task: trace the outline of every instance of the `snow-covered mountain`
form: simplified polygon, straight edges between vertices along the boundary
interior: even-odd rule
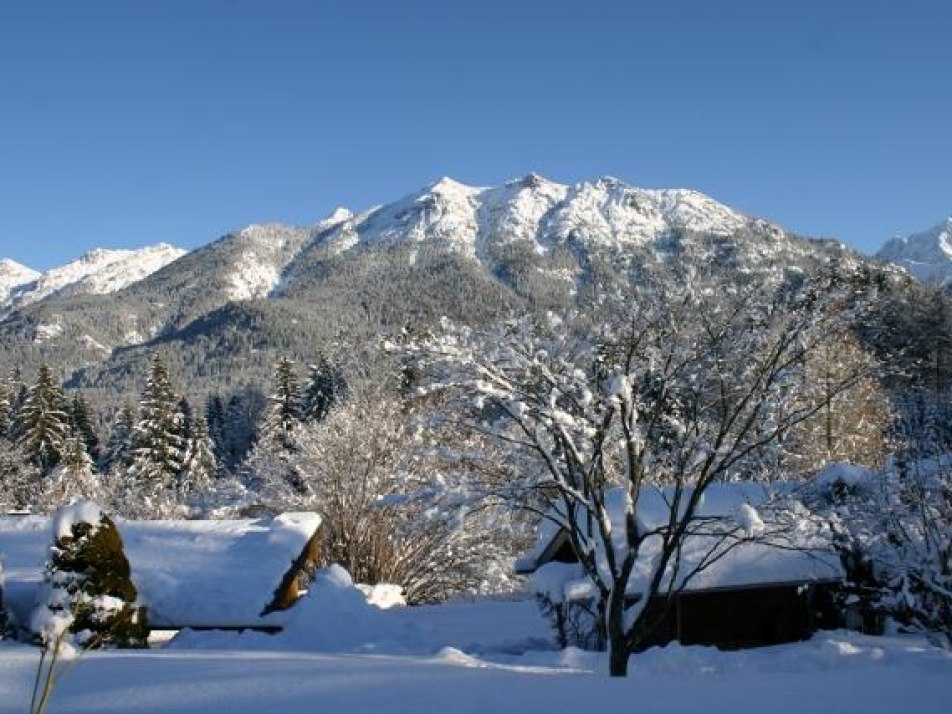
[[[622,247],[643,245],[678,229],[718,235],[729,235],[755,221],[697,192],[682,189],[658,190],[636,188],[610,177],[568,186],[552,182],[536,174],[531,175],[493,188],[471,187],[445,177],[419,192],[391,204],[356,215],[332,227],[329,232],[336,235],[350,234],[353,239],[341,241],[342,246],[351,247],[359,243],[437,241],[469,257],[483,256],[488,245],[528,240],[541,254],[556,245],[575,238],[594,246]]]
[[[952,283],[952,215],[944,221],[927,231],[907,236],[895,237],[885,243],[875,256],[881,260],[894,263],[903,267],[922,281],[943,284]]]
[[[114,292],[139,281],[182,256],[186,251],[161,242],[157,245],[135,250],[118,250],[96,249],[88,252],[76,260],[41,274],[6,260],[0,270],[0,309],[25,306],[43,299],[55,293],[69,289],[69,293],[104,294]],[[20,268],[19,274],[25,278],[14,284],[4,293],[3,276],[8,266],[14,266],[11,271]]]
[[[0,306],[6,304],[9,299],[11,294],[23,286],[39,278],[40,274],[39,272],[22,265],[12,260],[4,258],[0,260]]]
[[[519,310],[567,310],[589,299],[592,281],[625,283],[651,272],[663,278],[709,271],[736,281],[772,282],[836,258],[846,268],[863,260],[836,242],[804,240],[767,221],[742,214],[705,195],[685,189],[641,189],[608,177],[566,186],[533,174],[493,187],[473,187],[446,177],[399,200],[355,213],[343,208],[307,227],[275,223],[247,226],[186,254],[167,245],[139,251],[94,251],[77,261],[17,285],[0,307],[0,371],[14,363],[49,364],[73,376],[74,385],[97,386],[107,400],[134,386],[155,349],[162,349],[198,389],[215,389],[236,379],[266,381],[277,354],[306,359],[343,336],[358,343],[411,324],[425,324],[442,316],[474,324]]]

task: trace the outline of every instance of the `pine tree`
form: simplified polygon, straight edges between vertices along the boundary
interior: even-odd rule
[[[179,492],[182,499],[187,501],[200,498],[210,490],[212,482],[217,476],[218,466],[214,451],[214,446],[208,432],[207,423],[203,417],[197,416],[193,421],[190,439],[185,453],[183,466],[179,482]]]
[[[66,505],[77,499],[97,499],[102,495],[99,481],[95,473],[93,463],[84,443],[77,435],[67,438],[62,459],[45,482],[44,504],[49,507],[57,507]]]
[[[28,388],[22,379],[21,373],[18,367],[14,367],[11,371],[8,383],[12,392],[12,397],[9,409],[9,423],[7,435],[11,440],[18,441],[22,436],[22,426],[21,413],[29,392]]]
[[[178,408],[178,396],[174,393],[166,366],[157,354],[153,360],[150,374],[140,403],[138,420],[133,431],[133,456],[130,474],[135,484],[146,498],[154,499],[175,485],[182,466],[183,448],[181,430],[182,415]]]
[[[234,471],[245,460],[257,437],[257,427],[261,413],[267,409],[267,399],[259,391],[234,393],[229,397],[225,411],[225,418],[223,428],[223,454],[221,462],[225,468]]]
[[[12,416],[11,412],[14,396],[14,390],[12,386],[4,380],[0,380],[0,438],[5,437],[10,433]]]
[[[321,421],[326,417],[331,408],[337,404],[343,393],[345,386],[339,371],[335,369],[323,354],[319,354],[317,361],[313,364],[308,365],[308,376],[304,391],[302,410],[303,421]]]
[[[224,465],[227,460],[226,419],[224,402],[220,394],[216,393],[208,396],[205,406],[205,418],[209,435],[213,445],[216,461]]]
[[[275,389],[269,399],[270,404],[266,417],[262,437],[274,442],[284,449],[293,450],[291,434],[301,422],[300,395],[298,380],[292,360],[281,358],[276,365],[273,380]]]
[[[135,415],[133,409],[128,405],[124,405],[115,417],[106,446],[99,460],[100,471],[104,473],[117,469],[125,471],[132,463],[132,441],[135,424]]]
[[[37,466],[30,461],[22,447],[5,438],[0,438],[0,510],[28,509],[32,511],[41,500],[42,478]]]
[[[29,390],[21,410],[19,420],[19,439],[31,460],[46,474],[61,460],[69,428],[66,398],[48,366],[42,365],[39,370],[36,382]]]
[[[70,403],[69,413],[71,433],[81,440],[87,452],[92,459],[97,461],[100,456],[99,445],[99,438],[92,424],[91,413],[88,403],[82,395],[77,393],[73,397]]]
[[[178,402],[178,410],[182,416],[180,430],[179,434],[183,444],[187,445],[190,442],[193,419],[193,411],[191,405],[186,397],[182,396]]]

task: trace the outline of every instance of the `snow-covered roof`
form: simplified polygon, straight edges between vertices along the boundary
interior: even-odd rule
[[[687,591],[696,591],[837,580],[845,576],[842,565],[831,547],[831,534],[824,524],[811,518],[801,504],[786,498],[782,508],[775,507],[779,495],[790,493],[790,484],[767,484],[749,483],[712,484],[705,492],[696,513],[697,518],[683,544],[677,574],[669,568],[661,591],[674,585]],[[581,573],[579,565],[550,562],[561,544],[566,542],[566,534],[558,524],[559,514],[554,510],[542,524],[535,547],[518,561],[517,570],[534,573],[533,588],[560,599],[579,599],[592,595],[591,586]],[[661,528],[668,522],[672,489],[646,487],[640,492],[637,513],[639,529],[643,532]],[[645,592],[661,547],[660,536],[646,538],[628,583],[629,593]],[[613,533],[623,538],[626,495],[622,489],[612,489],[606,497]],[[714,561],[684,583],[686,575],[708,560]],[[684,493],[682,504],[690,496],[690,491]]]
[[[149,623],[153,628],[192,627],[244,627],[281,624],[283,615],[279,611],[262,617],[262,612],[272,601],[285,576],[320,526],[321,518],[315,513],[286,513],[271,519],[210,521],[117,521],[141,600],[149,607]],[[39,516],[0,516],[0,550],[5,564],[7,584],[5,588],[12,610],[26,615],[32,606],[52,540],[51,519]]]

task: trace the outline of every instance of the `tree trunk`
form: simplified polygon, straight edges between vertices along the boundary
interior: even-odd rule
[[[607,605],[607,612],[606,623],[609,658],[609,674],[613,677],[627,677],[628,669],[629,651],[624,624],[625,586],[616,584],[609,597],[609,601]]]

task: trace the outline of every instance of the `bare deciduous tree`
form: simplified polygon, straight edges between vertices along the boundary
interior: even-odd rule
[[[826,318],[826,291],[807,281],[771,292],[722,286],[704,288],[697,276],[685,275],[678,286],[668,283],[648,284],[635,294],[620,298],[604,293],[599,296],[601,318],[574,324],[571,317],[515,321],[485,333],[447,325],[442,335],[408,349],[433,375],[432,388],[455,390],[472,427],[508,445],[520,463],[522,492],[549,504],[540,511],[556,515],[594,588],[596,609],[606,628],[611,675],[626,675],[629,655],[651,630],[646,605],[653,596],[682,588],[717,555],[696,564],[694,572],[679,572],[679,552],[686,538],[698,529],[698,509],[707,488],[716,481],[761,477],[775,462],[778,438],[823,407],[820,400],[791,401],[789,384],[808,355],[845,328],[845,311],[834,321]],[[670,513],[664,524],[647,530],[639,517],[639,497],[644,486],[664,486]],[[649,575],[634,594],[630,591],[633,569],[653,538]],[[624,522],[613,524],[607,495],[622,486]],[[856,383],[856,373],[836,374],[826,393],[832,396]]]

